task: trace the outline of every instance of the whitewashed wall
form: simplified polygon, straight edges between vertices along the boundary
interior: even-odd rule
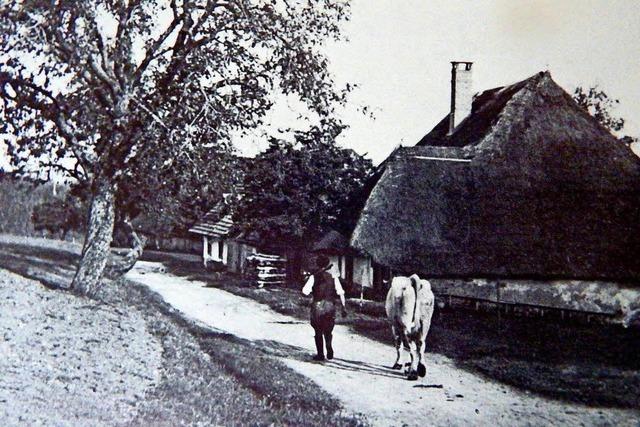
[[[373,287],[373,269],[372,264],[370,258],[356,257],[354,260],[354,273],[353,278],[354,282],[362,286],[367,287]]]
[[[553,281],[527,280],[454,279],[453,279],[430,279],[434,292],[441,295],[448,295],[516,305],[528,305],[611,315],[619,315],[640,307],[640,288],[630,287],[616,282],[596,281],[562,280]]]

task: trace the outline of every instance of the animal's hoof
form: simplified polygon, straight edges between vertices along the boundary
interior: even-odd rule
[[[314,361],[324,361],[325,359],[326,358],[322,355],[315,355],[313,358]]]
[[[408,373],[407,379],[410,381],[414,381],[418,380],[418,375],[416,371],[412,371]]]
[[[402,367],[402,365],[397,363],[395,363],[392,367],[391,369],[398,370],[400,370]]]
[[[424,364],[420,363],[418,366],[417,372],[420,377],[425,377],[426,373],[426,368]]]

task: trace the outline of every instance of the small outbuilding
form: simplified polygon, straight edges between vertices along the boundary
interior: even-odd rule
[[[202,256],[204,265],[211,261],[220,263],[226,266],[228,257],[229,245],[228,247],[229,234],[233,226],[233,222],[230,215],[223,215],[223,206],[220,204],[207,212],[194,226],[189,229],[189,232],[202,236]]]

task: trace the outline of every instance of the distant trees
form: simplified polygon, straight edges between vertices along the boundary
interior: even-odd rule
[[[580,86],[575,89],[573,95],[573,99],[583,108],[596,119],[606,128],[613,133],[623,130],[625,123],[624,118],[615,116],[613,111],[620,101],[610,97],[596,85],[586,89]],[[618,139],[628,145],[638,141],[638,137],[624,136]]]
[[[52,200],[54,198],[51,184],[39,185],[36,183],[14,177],[11,173],[3,173],[0,173],[0,233],[7,233],[16,235],[27,236],[37,234],[32,219],[32,214],[35,206],[39,204]]]
[[[587,89],[579,86],[575,89],[573,96],[574,100],[583,108],[587,111],[605,127],[611,131],[616,132],[623,129],[625,121],[623,118],[614,116],[612,110],[619,104],[619,100],[611,98],[596,85]]]
[[[634,137],[626,135],[618,139],[622,142],[629,146],[632,144],[639,142],[640,140],[638,137]]]
[[[68,194],[63,197],[56,197],[51,200],[42,202],[34,206],[32,217],[33,224],[36,231],[40,231],[44,230],[48,232],[52,235],[58,235],[65,240],[69,231],[83,231],[86,214],[86,210],[79,199]]]
[[[44,183],[17,177],[12,174],[0,171],[0,232],[24,236],[37,235],[44,231],[64,239],[70,231],[81,232],[84,228],[86,216],[86,203],[72,190],[65,184],[60,184],[56,193],[53,183]]]
[[[97,285],[106,265],[116,221],[131,230],[128,213],[116,214],[116,198],[121,188],[140,189],[163,167],[178,175],[188,168],[198,170],[201,152],[225,150],[233,134],[259,125],[272,104],[269,94],[275,91],[298,96],[317,116],[333,116],[335,106],[344,103],[348,88],[338,88],[328,70],[328,61],[320,48],[327,39],[341,39],[340,24],[350,16],[347,0],[303,1],[259,0],[131,0],[35,1],[11,0],[0,2],[0,113],[0,135],[10,135],[8,154],[18,172],[34,167],[57,169],[85,183],[91,197],[87,231],[82,258],[71,286],[89,295]],[[155,203],[160,199],[148,198],[141,203]]]

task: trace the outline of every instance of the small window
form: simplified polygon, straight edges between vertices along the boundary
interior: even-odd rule
[[[220,240],[219,242],[218,240],[218,258],[221,259],[223,258],[224,245],[224,241]]]

